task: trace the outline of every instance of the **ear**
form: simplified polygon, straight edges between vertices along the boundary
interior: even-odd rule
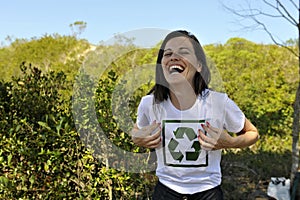
[[[197,68],[197,72],[199,72],[200,73],[202,69],[202,65],[199,63]]]

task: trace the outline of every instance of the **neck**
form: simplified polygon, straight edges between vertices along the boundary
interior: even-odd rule
[[[170,99],[172,103],[177,109],[182,110],[186,110],[190,108],[194,105],[195,102],[197,97],[195,93],[193,88],[190,87],[190,88],[187,89],[187,88],[180,90],[178,88],[176,89],[170,89]]]

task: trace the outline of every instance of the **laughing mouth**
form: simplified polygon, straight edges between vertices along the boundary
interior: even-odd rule
[[[179,73],[181,73],[186,69],[181,66],[177,65],[174,65],[170,67],[169,70],[170,74]]]

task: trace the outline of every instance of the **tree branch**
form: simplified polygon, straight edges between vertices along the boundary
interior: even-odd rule
[[[299,8],[298,7],[293,0],[290,0],[291,4],[298,10]]]
[[[276,0],[277,4],[283,9],[284,13],[281,12],[280,7],[279,9],[277,5],[276,9],[277,8],[276,10],[283,15],[282,16],[282,17],[289,21],[293,25],[297,26],[298,23],[297,20],[296,20],[292,17],[290,13],[282,3],[278,0]]]
[[[254,21],[262,27],[263,27],[263,29],[269,36],[274,43],[275,44],[284,48],[291,52],[291,53],[297,57],[298,57],[298,52],[296,52],[291,48],[283,44],[278,42],[273,36],[272,34],[265,25],[265,24],[261,22],[255,18],[253,18]]]
[[[276,5],[274,5],[266,0],[263,0],[264,3],[275,10],[273,11],[278,13],[280,14],[272,14],[265,12],[262,11],[256,8],[252,8],[252,7],[248,1],[247,9],[242,8],[238,9],[234,9],[222,4],[225,9],[242,19],[250,19],[255,22],[257,27],[262,27],[262,29],[266,32],[273,42],[273,43],[286,49],[292,53],[294,55],[298,57],[298,52],[297,52],[291,48],[285,45],[282,41],[278,42],[278,40],[274,38],[273,34],[271,32],[264,23],[263,23],[258,19],[261,15],[262,16],[273,18],[283,18],[293,25],[294,27],[295,25],[298,29],[298,22],[292,16],[288,11],[284,5],[279,1],[281,0],[276,0]],[[243,27],[248,29],[252,27],[249,26],[244,26],[243,24]],[[294,2],[293,4],[297,9],[298,9]],[[252,29],[254,26],[253,24]]]

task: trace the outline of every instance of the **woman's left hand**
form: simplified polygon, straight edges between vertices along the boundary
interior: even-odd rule
[[[242,148],[247,147],[255,143],[259,138],[259,134],[255,126],[246,118],[245,121],[243,129],[238,133],[238,136],[231,136],[226,130],[213,127],[207,122],[206,125],[202,125],[203,129],[207,132],[206,136],[202,130],[198,130],[199,134],[198,139],[201,145],[202,149],[209,150],[215,150],[227,148]]]
[[[227,131],[223,129],[223,130],[213,127],[207,122],[205,126],[203,123],[202,127],[206,132],[207,134],[205,135],[203,131],[199,129],[198,133],[199,131],[198,139],[201,145],[202,149],[207,150],[216,150],[225,148],[229,148],[233,146],[234,139]]]

